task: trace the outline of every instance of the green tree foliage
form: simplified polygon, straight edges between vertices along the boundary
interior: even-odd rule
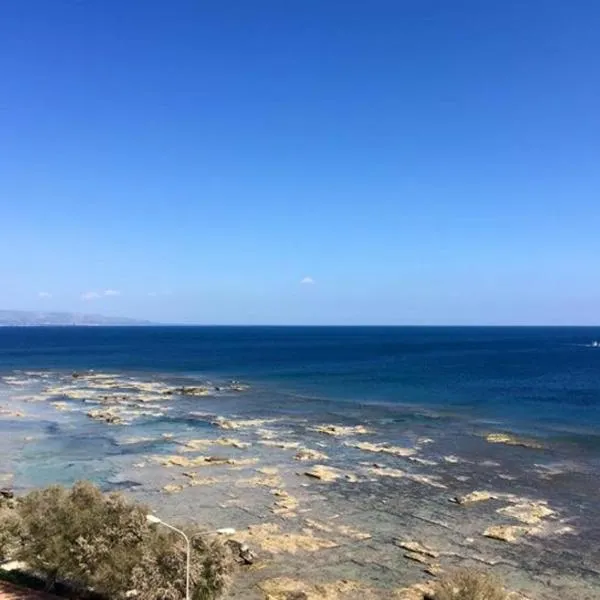
[[[449,574],[441,579],[436,585],[433,596],[434,600],[507,600],[508,596],[503,586],[494,576],[477,570],[462,569]]]
[[[66,581],[82,590],[92,590],[111,599],[123,599],[128,591],[136,590],[135,597],[141,600],[175,600],[185,597],[186,554],[184,541],[170,530],[148,524],[146,517],[147,507],[130,503],[120,494],[105,495],[89,482],[79,482],[70,489],[55,486],[32,492],[18,500],[15,510],[16,518],[0,522],[0,541],[3,534],[17,546],[11,557],[23,561],[33,570],[44,575],[50,589],[57,580]],[[192,573],[192,589],[194,600],[211,600],[220,596],[226,585],[232,562],[229,553],[221,542],[199,535],[193,538]]]

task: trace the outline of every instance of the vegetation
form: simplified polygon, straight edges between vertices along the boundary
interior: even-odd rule
[[[496,578],[489,574],[480,571],[463,569],[454,572],[442,578],[436,585],[433,596],[434,600],[507,600],[508,596],[502,585]]]
[[[0,552],[10,550],[10,557],[25,562],[29,568],[43,576],[50,590],[57,581],[66,581],[83,592],[91,591],[114,600],[132,596],[140,600],[177,600],[185,596],[186,548],[182,537],[163,527],[149,524],[146,518],[148,508],[127,502],[121,494],[104,495],[91,483],[79,482],[70,489],[54,486],[30,493],[17,501],[9,516],[0,522]],[[193,549],[191,569],[192,597],[196,600],[211,600],[220,596],[225,589],[232,563],[228,550],[221,542],[191,531]]]

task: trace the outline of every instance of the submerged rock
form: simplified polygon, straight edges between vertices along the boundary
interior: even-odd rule
[[[280,440],[271,440],[267,439],[265,440],[260,440],[258,443],[265,446],[283,449],[296,449],[300,446],[298,442],[292,442]]]
[[[181,386],[183,387],[175,388],[172,390],[168,390],[164,393],[167,395],[172,395],[174,394],[186,396],[205,396],[209,395],[211,391],[209,388],[202,386]]]
[[[114,412],[110,410],[95,409],[90,411],[86,413],[88,417],[97,420],[105,422],[109,424],[122,424],[124,419]]]
[[[324,453],[313,449],[307,448],[299,449],[294,458],[299,461],[322,460],[327,460],[329,457]]]
[[[486,440],[491,443],[502,443],[508,445],[519,446],[534,449],[543,449],[543,445],[537,441],[520,438],[510,434],[502,433],[492,433],[485,436]]]
[[[377,453],[384,453],[396,456],[404,457],[408,457],[417,453],[416,449],[394,446],[387,444],[379,444],[368,442],[354,442],[356,443],[345,442],[344,445],[365,451]]]
[[[352,426],[344,426],[328,424],[324,424],[313,428],[313,430],[322,433],[333,436],[347,436],[359,434],[369,434],[374,432],[362,425]]]

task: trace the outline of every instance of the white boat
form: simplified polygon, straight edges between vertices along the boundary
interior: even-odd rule
[[[600,347],[600,342],[598,341],[593,341],[591,345],[591,346],[596,348],[599,347]]]

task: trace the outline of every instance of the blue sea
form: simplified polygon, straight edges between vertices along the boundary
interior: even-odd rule
[[[244,398],[250,404],[297,412],[345,407],[420,408],[471,421],[497,423],[511,430],[546,436],[572,436],[591,443],[600,435],[600,349],[591,344],[600,338],[600,328],[418,327],[114,327],[10,328],[0,328],[0,372],[7,373],[17,370],[101,370],[162,375],[243,380],[252,386],[253,394]]]

